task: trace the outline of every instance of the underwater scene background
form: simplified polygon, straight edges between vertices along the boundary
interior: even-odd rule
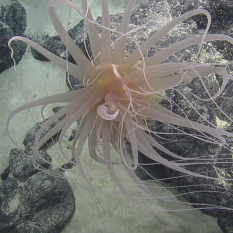
[[[68,180],[72,190],[68,194],[71,198],[69,202],[60,202],[63,197],[60,185],[69,190],[69,184],[63,183],[58,185],[61,199],[57,200],[62,207],[59,216],[63,215],[62,210],[66,211],[65,203],[70,216],[59,227],[51,226],[52,232],[72,233],[77,232],[113,232],[141,232],[178,233],[187,232],[194,233],[201,232],[210,233],[231,232],[220,229],[216,219],[192,207],[177,203],[172,205],[172,209],[194,209],[188,211],[170,212],[162,210],[171,209],[170,202],[166,203],[162,201],[153,199],[143,200],[144,204],[155,209],[161,209],[161,211],[145,209],[122,195],[116,184],[110,179],[108,171],[104,165],[97,162],[89,155],[87,142],[82,153],[83,165],[88,171],[91,181],[99,189],[119,196],[116,196],[97,191],[90,187],[80,173],[77,167],[72,166],[64,171],[65,179],[60,175],[62,180]],[[16,147],[8,136],[6,129],[6,121],[12,111],[26,103],[42,98],[69,91],[69,85],[66,78],[66,72],[55,64],[44,60],[37,55],[28,45],[24,54],[16,66],[16,72],[12,63],[0,73],[0,95],[1,99],[0,130],[0,142],[1,154],[0,170],[2,174],[0,194],[1,211],[0,218],[7,215],[7,220],[1,221],[3,232],[9,232],[13,229],[23,232],[23,227],[36,225],[38,232],[49,232],[49,224],[41,221],[37,223],[38,214],[41,207],[41,215],[47,211],[50,215],[48,222],[55,222],[56,214],[49,208],[56,204],[52,197],[54,191],[50,193],[52,202],[41,201],[42,205],[32,208],[38,205],[34,203],[30,206],[22,202],[30,202],[31,193],[24,197],[25,191],[35,175],[35,171],[23,176],[15,175],[13,171],[19,169],[8,160],[14,156],[12,149]],[[7,0],[0,0],[1,12],[1,30],[10,26],[17,27],[17,22],[8,26],[6,17],[10,4],[19,7],[21,20],[25,17],[26,23],[20,25],[25,29],[20,36],[24,36],[40,44],[44,40],[57,35],[46,11],[47,0],[36,1],[24,0],[13,1]],[[209,2],[197,1],[168,1],[164,11],[163,6],[163,1],[155,1],[141,0],[136,3],[134,15],[145,15],[157,17],[154,23],[156,27],[160,28],[177,16],[198,7],[205,8],[212,6]],[[24,141],[31,129],[38,123],[51,116],[55,112],[54,108],[64,106],[60,104],[52,104],[44,109],[43,118],[41,114],[41,108],[37,107],[17,114],[11,121],[9,129],[12,137],[21,149],[27,148]],[[183,38],[195,34],[201,28],[193,18],[192,23],[186,22],[181,24],[169,35],[168,40],[173,41],[177,37]],[[116,166],[115,169],[119,179],[127,184],[126,188],[131,194],[143,198],[148,197],[132,181],[123,166]],[[156,194],[164,197],[178,195],[177,191],[168,189],[158,181],[150,182],[142,182],[156,189]],[[113,19],[123,13],[128,2],[127,0],[118,1],[110,0],[108,2],[110,15],[118,14]],[[213,45],[208,45],[205,51],[210,52],[205,55],[201,54],[201,59],[209,61],[214,57],[216,62],[222,62],[228,60],[219,51],[208,49]],[[52,163],[60,166],[65,164],[58,151],[57,143],[48,147],[45,152],[53,158]],[[66,26],[69,10],[68,6],[60,5],[55,8],[59,18]],[[89,1],[94,20],[102,15],[100,1],[94,0]],[[82,18],[76,12],[72,12],[69,25],[70,29],[76,26]],[[13,196],[6,193],[6,179],[12,179],[13,184],[17,187]],[[148,26],[148,31],[144,28],[137,39],[141,42],[154,32]],[[70,138],[67,136],[64,141],[67,154],[72,154]],[[58,181],[45,178],[44,182],[37,187],[38,191],[45,188],[46,180],[55,184]],[[193,50],[189,50],[183,57],[178,58],[179,61],[189,56],[194,57]],[[228,123],[219,119],[218,126],[224,128]],[[186,200],[181,197],[172,197],[171,200],[177,201]],[[112,147],[111,152],[113,158],[117,158],[117,153]],[[232,35],[233,26],[228,31],[228,35]],[[75,4],[81,9],[80,2],[76,0]],[[21,170],[28,169],[25,165],[21,165]],[[74,127],[69,132],[71,138],[74,128]],[[223,28],[222,33],[226,34],[227,29]],[[217,30],[215,24],[211,31]],[[146,22],[146,17],[144,22],[137,22],[139,25]],[[228,7],[233,10],[233,3]],[[46,225],[43,231],[42,222]],[[43,200],[48,197],[41,195]],[[221,11],[215,10],[217,20],[217,13]],[[23,211],[30,207],[30,211]],[[219,7],[222,11],[227,9]],[[203,18],[203,24],[207,23]],[[22,44],[20,49],[24,50]],[[71,209],[73,204],[75,210]],[[224,53],[225,48],[221,48]],[[23,160],[27,160],[22,155]],[[232,72],[230,67],[228,71]],[[164,14],[160,15],[163,10]],[[18,32],[15,28],[14,32]],[[33,188],[29,189],[33,192]]]

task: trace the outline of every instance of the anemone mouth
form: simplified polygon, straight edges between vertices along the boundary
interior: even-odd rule
[[[20,37],[14,37],[9,42],[9,46],[13,40],[20,40],[26,42],[80,81],[87,80],[83,89],[49,97],[29,103],[15,110],[9,117],[7,123],[8,127],[11,119],[17,113],[30,108],[51,103],[68,103],[45,122],[36,134],[34,145],[34,155],[43,159],[39,149],[54,135],[58,134],[59,150],[64,159],[79,168],[80,173],[91,187],[98,189],[90,180],[94,178],[87,175],[87,170],[82,164],[82,154],[87,140],[90,155],[96,161],[106,166],[111,180],[114,181],[123,194],[141,206],[151,209],[155,209],[141,203],[140,197],[136,198],[129,193],[125,184],[116,173],[113,165],[122,165],[135,185],[142,189],[152,199],[161,200],[169,204],[174,201],[156,194],[149,189],[135,174],[136,169],[143,166],[139,161],[138,156],[139,152],[144,154],[147,158],[151,159],[155,165],[159,164],[173,171],[181,177],[190,177],[217,182],[232,180],[232,178],[222,178],[217,175],[212,177],[208,172],[203,173],[190,169],[191,166],[215,164],[215,160],[201,156],[189,158],[174,152],[172,148],[168,149],[165,145],[179,140],[169,139],[167,135],[172,134],[182,135],[184,142],[188,138],[194,138],[204,143],[221,147],[229,153],[232,153],[231,146],[225,138],[232,138],[232,133],[218,128],[216,124],[205,118],[185,95],[187,91],[183,86],[190,84],[195,80],[199,80],[207,97],[205,98],[189,91],[188,95],[196,97],[196,101],[211,102],[228,122],[232,123],[231,117],[223,112],[215,100],[224,90],[229,81],[233,79],[223,68],[224,63],[200,64],[196,62],[204,42],[216,40],[225,40],[233,44],[233,39],[225,35],[206,35],[210,24],[210,16],[207,11],[200,9],[191,11],[174,19],[140,45],[135,42],[137,48],[127,57],[125,56],[126,40],[136,41],[128,33],[129,20],[135,1],[129,1],[122,19],[119,29],[115,30],[111,29],[110,20],[107,7],[107,1],[102,0],[103,16],[102,25],[94,21],[86,1],[82,1],[83,11],[76,7],[72,2],[63,0],[50,0],[47,7],[50,18],[58,34],[78,65],[73,64],[56,56],[28,39]],[[145,55],[152,46],[174,27],[181,22],[197,14],[205,14],[208,20],[207,27],[203,35],[184,39],[165,48],[147,59],[145,59]],[[63,4],[78,12],[84,19],[84,24],[89,36],[92,54],[88,54],[91,61],[87,58],[70,37],[58,18],[54,7],[59,4]],[[176,52],[198,43],[200,47],[193,62],[171,63],[163,62]],[[201,120],[197,122],[189,119],[188,114],[171,98],[159,94],[164,91],[171,91],[182,96],[191,109]],[[81,122],[75,134],[72,144],[72,159],[66,155],[62,144],[69,129],[77,120]],[[218,74],[222,79],[219,88],[212,96],[202,76]],[[172,129],[171,132],[158,132],[148,127],[148,120],[159,122]],[[161,100],[166,99],[170,103],[166,107],[153,100],[154,95]],[[217,208],[220,206],[203,203],[194,203],[201,208]],[[110,146],[114,148],[117,153],[117,160],[112,160]],[[63,116],[67,116],[47,132],[47,128]],[[111,35],[112,31],[118,35],[117,39],[111,45]],[[102,41],[99,36],[96,25],[102,29]],[[127,142],[131,151],[130,156],[126,149]],[[175,106],[177,111],[175,112],[168,106]],[[186,205],[192,205],[184,200]]]
[[[107,106],[106,107],[106,103],[103,104],[97,107],[97,113],[99,116],[100,117],[105,120],[119,120],[117,121],[121,120],[119,118],[119,110],[118,108],[113,110]]]

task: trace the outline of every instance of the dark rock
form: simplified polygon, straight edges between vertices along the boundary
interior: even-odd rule
[[[26,149],[25,149],[27,153],[32,153],[32,149],[34,144],[35,137],[37,132],[42,126],[45,121],[43,121],[35,124],[35,126],[28,130],[25,137],[23,141],[23,143]],[[51,138],[41,146],[41,149],[44,150],[48,149],[50,145],[54,144],[57,140],[59,134],[56,134],[52,137],[54,138]],[[40,138],[42,138],[49,130],[55,126],[58,121],[56,121],[45,130],[42,134]]]
[[[66,48],[59,36],[51,36],[53,37],[45,36],[38,36],[32,40],[36,41],[35,42],[47,50],[58,56],[62,57],[62,58],[66,59]],[[84,31],[83,28],[83,21],[82,21],[79,23],[73,28],[69,30],[69,34],[76,44],[78,44],[78,46],[84,47],[83,42]],[[32,47],[32,55],[33,55],[35,59],[42,61],[49,61],[49,60]],[[74,63],[76,63],[75,62],[71,55],[69,53],[68,56],[68,60]]]
[[[219,216],[218,220],[218,224],[223,231],[225,233],[231,233],[233,232],[233,228],[232,224],[233,214],[228,214],[230,213]]]
[[[33,150],[34,142],[36,134],[43,124],[44,122],[43,120],[42,122],[36,123],[36,125],[27,131],[26,135],[23,141],[24,146],[25,144],[25,149],[23,150],[15,148],[10,151],[9,166],[1,175],[4,181],[8,176],[11,171],[15,177],[27,177],[32,175],[36,173],[42,169],[48,169],[52,163],[52,159],[50,155],[45,151],[49,148],[54,145],[57,141],[60,131],[51,138],[44,143],[39,150],[40,156],[36,155],[33,159]],[[52,124],[45,130],[41,136],[42,137],[47,133],[61,120],[66,116],[62,116]],[[53,109],[54,113],[60,110],[62,107],[57,107]],[[74,132],[73,132],[69,139],[70,140],[74,139]],[[64,164],[65,168],[66,166],[72,167],[68,164]]]
[[[69,75],[69,78],[66,78],[66,84],[68,87],[70,91],[79,89],[83,87],[83,83],[71,75]]]
[[[233,207],[232,194],[233,185],[232,181],[225,180],[221,182],[214,180],[210,180],[189,176],[183,174],[168,168],[162,165],[156,165],[152,166],[142,166],[149,174],[158,179],[165,179],[164,183],[173,187],[177,185],[178,192],[182,194],[190,192],[190,194],[184,196],[192,203],[209,204],[210,208],[212,204],[220,208],[207,209],[201,211],[218,219],[218,223],[224,233],[233,232],[233,224],[232,211]],[[217,162],[213,164],[186,166],[187,169],[196,173],[207,174],[211,177],[223,177],[226,179],[233,179],[233,174],[232,155],[222,147],[213,144],[209,145],[192,137],[183,136],[176,136],[175,133],[180,129],[188,133],[194,133],[200,136],[198,132],[180,127],[172,128],[174,127],[157,122],[150,122],[149,128],[157,132],[169,133],[170,135],[160,135],[169,141],[166,141],[154,136],[155,140],[171,151],[181,156],[188,158],[193,158],[201,156],[208,158],[210,162]],[[193,9],[204,8],[208,10],[212,15],[212,24],[209,33],[221,33],[231,35],[233,34],[233,30],[231,26],[233,21],[232,13],[233,5],[233,1],[196,1],[168,0],[168,3],[174,17]],[[206,124],[204,120],[189,106],[177,87],[177,90],[170,90],[166,91],[166,96],[171,100],[178,104],[178,106],[172,104],[172,111],[183,116],[181,109],[187,115],[189,119],[201,123]],[[196,99],[182,92],[190,103],[210,122],[216,124],[216,116],[230,123],[231,123],[216,107],[213,103],[203,102]],[[203,53],[214,54],[218,51],[223,55],[223,59],[232,60],[233,45],[223,42],[214,42],[207,46],[203,47]],[[230,80],[221,96],[216,99],[216,102],[228,116],[232,117],[232,81]],[[199,15],[185,21],[189,26],[190,31],[194,32],[198,29],[204,29],[207,22],[205,16]],[[207,98],[206,94],[198,80],[196,80],[186,87],[191,88],[193,93],[202,98]],[[217,76],[215,80],[205,80],[206,85],[211,94],[219,90],[222,81]],[[167,62],[182,62],[182,60],[189,61],[189,54],[184,54],[182,50],[175,57],[171,56]],[[165,36],[160,42],[156,44],[157,48],[152,48],[152,54],[157,51],[169,45],[169,37]],[[145,157],[140,153],[140,163],[152,163],[152,161]],[[152,179],[146,173],[141,171],[137,174],[143,179]],[[162,101],[160,104],[170,109],[171,105],[171,101]],[[151,0],[148,5],[155,9],[157,5],[156,1]],[[197,54],[197,47],[188,48],[191,54]],[[170,160],[169,156],[158,150],[156,151],[165,158]],[[197,22],[197,28],[192,29],[193,21]],[[154,11],[146,10],[144,17],[149,14]],[[226,130],[232,133],[232,126],[228,126]],[[178,40],[182,39],[182,33],[181,37],[177,34]],[[208,57],[210,63],[214,57]],[[227,143],[231,143],[230,138]],[[225,161],[223,164],[217,163]],[[170,177],[180,177],[181,178],[172,178]],[[197,159],[192,161],[198,162]],[[149,51],[148,56],[151,56]],[[196,205],[197,208],[201,206]]]
[[[14,224],[13,220],[17,214],[17,211],[22,193],[23,188],[20,186],[16,180],[12,178],[9,178],[0,184],[0,210],[1,208],[0,215],[0,231],[3,232],[7,232],[11,229],[13,228]]]
[[[61,232],[65,225],[73,215],[75,207],[75,201],[72,190],[68,182],[64,177],[63,174],[57,171],[47,170],[47,173],[42,171],[30,177],[26,182],[23,187],[17,183],[16,179],[9,178],[0,185],[0,203],[1,207],[0,218],[0,231],[3,232],[10,232],[9,231],[21,233],[31,232],[56,233]]]
[[[0,62],[0,73],[9,68],[13,65],[13,61],[11,57],[11,52],[8,46],[8,40],[12,37],[17,35],[18,36],[23,36],[27,25],[26,24],[26,12],[25,10],[17,0],[13,0],[9,1],[10,5],[3,6],[2,4],[1,8],[0,17],[0,49],[1,53]],[[17,64],[21,59],[26,50],[27,45],[23,42],[19,41],[16,41],[12,43],[12,47],[14,51],[14,58]]]
[[[31,155],[27,155],[26,153],[21,150],[17,148],[11,149],[9,161],[10,166],[10,170],[16,178],[17,177],[25,177],[30,176],[34,174],[39,171],[33,164]],[[42,157],[45,160],[43,160],[38,157],[36,157],[36,166],[38,167],[42,167],[46,169],[48,169],[52,160],[51,156],[46,153],[45,151],[41,150],[40,153]]]
[[[23,233],[30,232],[57,233],[61,232],[65,225],[71,218],[75,209],[75,201],[72,190],[68,182],[62,173],[56,170],[48,170],[53,159],[45,152],[49,147],[57,141],[53,140],[44,146],[40,151],[41,159],[37,155],[35,158],[36,167],[35,168],[32,162],[32,148],[36,133],[44,122],[40,122],[28,131],[24,140],[25,149],[24,151],[17,148],[12,149],[10,153],[9,166],[1,175],[3,178],[3,182],[0,186],[0,232],[8,232]],[[10,172],[19,179],[10,178],[9,176]],[[53,108],[54,112],[57,112],[60,108]],[[47,129],[50,130],[54,125]],[[20,177],[20,184],[18,183]]]
[[[201,8],[208,10],[211,15],[211,25],[208,33],[219,34],[226,34],[232,36],[233,32],[232,24],[233,22],[233,5],[231,0],[217,1],[219,0],[208,0],[204,1],[194,0],[168,0],[169,7],[171,7],[171,12],[173,17],[176,17],[188,11],[196,9]],[[224,59],[229,60],[233,60],[233,45],[228,42],[223,42],[215,41],[217,42],[212,42],[221,53]],[[207,24],[207,18],[203,14],[199,14],[191,18],[197,23],[199,29],[205,29]],[[153,4],[154,0],[150,0]]]
[[[41,46],[47,50],[58,56],[65,58],[65,54],[66,48],[64,44],[63,44],[58,36],[51,37],[42,35],[44,36],[38,36],[33,39],[33,41],[34,41]],[[32,54],[33,55],[35,59],[42,61],[51,61],[44,56],[36,50],[33,48],[31,48]]]
[[[25,152],[29,154],[33,153],[32,152],[32,149],[34,145],[34,142],[36,134],[38,131],[42,126],[47,119],[46,120],[36,123],[35,126],[28,130],[25,137],[23,141],[24,147],[25,145]],[[44,151],[48,149],[48,148],[56,143],[58,138],[59,138],[60,130],[59,132],[55,134],[43,144],[40,148],[40,150]],[[49,132],[57,123],[63,119],[64,119],[65,115],[63,115],[56,120],[48,127],[45,130],[41,135],[40,138],[41,138]],[[56,107],[52,109],[54,113],[55,113],[63,107]]]
[[[9,166],[6,168],[5,169],[2,173],[1,176],[1,178],[4,182],[8,177],[10,173],[10,167]]]

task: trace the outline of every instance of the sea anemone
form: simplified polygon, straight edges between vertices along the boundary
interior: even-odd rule
[[[9,127],[11,119],[21,111],[42,105],[42,113],[45,106],[52,103],[68,103],[42,124],[35,137],[33,152],[33,164],[39,169],[35,161],[36,156],[43,158],[40,153],[40,149],[49,139],[58,134],[58,140],[60,152],[65,159],[78,167],[82,175],[91,187],[96,188],[89,179],[82,165],[81,154],[87,140],[90,156],[99,163],[105,164],[112,179],[126,196],[138,204],[149,209],[153,209],[143,204],[136,198],[132,196],[119,179],[114,170],[114,165],[123,165],[133,182],[151,197],[169,202],[173,201],[154,194],[138,177],[135,172],[139,165],[138,156],[138,150],[153,161],[188,176],[207,179],[222,180],[226,178],[213,177],[189,170],[189,165],[207,164],[212,162],[198,155],[198,162],[193,158],[184,157],[170,151],[152,136],[161,135],[148,127],[149,120],[158,121],[175,128],[179,134],[188,137],[192,137],[209,144],[216,144],[231,152],[226,139],[232,137],[233,133],[220,129],[198,112],[191,103],[187,102],[200,117],[204,123],[200,123],[190,120],[181,108],[180,114],[176,113],[160,104],[160,100],[166,99],[172,102],[168,97],[164,96],[164,91],[169,90],[177,91],[184,96],[182,89],[195,80],[200,81],[208,98],[200,97],[190,91],[189,94],[204,102],[212,102],[221,112],[228,121],[232,122],[231,118],[220,109],[215,100],[222,93],[232,76],[227,73],[224,67],[231,63],[212,63],[202,64],[197,62],[204,42],[213,41],[227,41],[233,44],[233,38],[227,35],[207,34],[210,26],[211,18],[209,12],[203,9],[192,10],[172,20],[151,36],[140,45],[130,34],[134,29],[139,31],[140,27],[129,30],[130,17],[136,0],[129,0],[118,30],[111,29],[110,19],[107,0],[101,0],[102,12],[102,23],[94,22],[88,0],[81,0],[82,10],[78,9],[73,3],[67,0],[50,0],[47,5],[47,10],[52,23],[62,41],[73,58],[76,64],[70,62],[53,54],[27,38],[16,36],[9,40],[9,46],[13,52],[11,45],[12,41],[19,40],[25,42],[84,84],[83,88],[33,101],[18,108],[11,113],[7,121],[7,131],[10,138]],[[175,43],[165,48],[146,59],[145,55],[158,41],[177,25],[191,17],[199,14],[206,15],[208,22],[203,35],[188,38]],[[54,6],[63,4],[68,6],[82,16],[84,20],[84,26],[90,42],[91,54],[87,51],[87,58],[69,35],[68,30],[64,28],[57,15]],[[199,44],[199,48],[195,58],[192,62],[173,63],[164,63],[166,59],[178,52],[195,44]],[[78,119],[80,123],[72,143],[72,153],[73,161],[63,150],[63,140],[68,130]],[[215,74],[222,78],[222,85],[216,93],[212,94],[206,85],[203,76]],[[126,54],[126,45],[128,40],[136,44],[136,49],[130,55]],[[111,154],[111,146],[117,151],[118,161],[113,160]],[[111,36],[114,32],[117,36],[116,40],[112,41]],[[97,26],[102,29],[101,35],[99,35]],[[50,130],[45,131],[56,122],[57,122]],[[126,148],[130,146],[131,154]],[[167,157],[161,156],[166,153]]]

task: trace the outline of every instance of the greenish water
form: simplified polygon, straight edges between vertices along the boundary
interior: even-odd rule
[[[90,194],[92,191],[81,176],[72,174],[72,178],[78,183],[70,182],[76,196],[76,211],[71,221],[62,232],[65,233],[73,233],[78,232],[87,233],[105,232],[103,226],[102,220],[105,226],[106,232],[117,233],[127,233],[131,232],[138,233],[152,233],[156,232],[163,233],[195,233],[199,232],[212,233],[216,233],[221,232],[216,223],[216,220],[207,216],[196,210],[194,211],[173,213],[156,211],[151,211],[142,208],[126,198],[114,196],[95,191],[98,202],[94,201]],[[53,64],[46,62],[41,62],[34,59],[29,49],[17,67],[25,96],[29,102],[33,100],[58,93],[68,91],[65,82],[65,72]],[[0,75],[1,82],[0,89],[1,106],[0,125],[0,146],[2,153],[0,167],[1,172],[7,166],[9,151],[15,147],[6,134],[5,126],[7,117],[14,109],[24,104],[25,102],[22,91],[19,87],[17,75],[12,67]],[[24,6],[27,12],[28,20],[28,26],[25,33],[29,36],[44,34],[54,35],[54,31],[45,10],[47,0],[35,1],[33,5],[30,0],[20,0],[19,2]],[[22,148],[22,139],[28,129],[35,124],[30,120],[30,115],[28,111],[15,117],[12,123],[11,130],[16,141]],[[108,175],[106,170],[103,166],[92,161],[86,149],[84,165],[90,169],[90,175],[94,175],[100,171]],[[100,189],[114,193],[120,193],[115,184],[112,181],[92,180]],[[121,1],[109,1],[110,13],[123,12],[126,0]],[[94,0],[89,3],[94,8],[93,12],[96,17],[101,14],[100,4]],[[128,176],[121,166],[116,169],[121,179],[129,180]],[[164,204],[157,201],[148,201],[150,206],[156,208],[167,208]],[[36,109],[31,112],[36,122],[41,121],[40,110]],[[138,194],[139,190],[132,185],[128,185],[132,193]],[[71,20],[71,25],[74,25],[78,18],[72,15]],[[65,19],[62,7],[57,10],[61,12],[58,15]],[[161,195],[169,195],[169,191],[165,190],[161,191]],[[77,174],[79,172],[75,167],[72,171]],[[101,205],[99,213],[96,204]],[[49,152],[54,153],[55,147]],[[51,114],[49,110],[46,114]],[[86,189],[82,188],[82,184]]]

